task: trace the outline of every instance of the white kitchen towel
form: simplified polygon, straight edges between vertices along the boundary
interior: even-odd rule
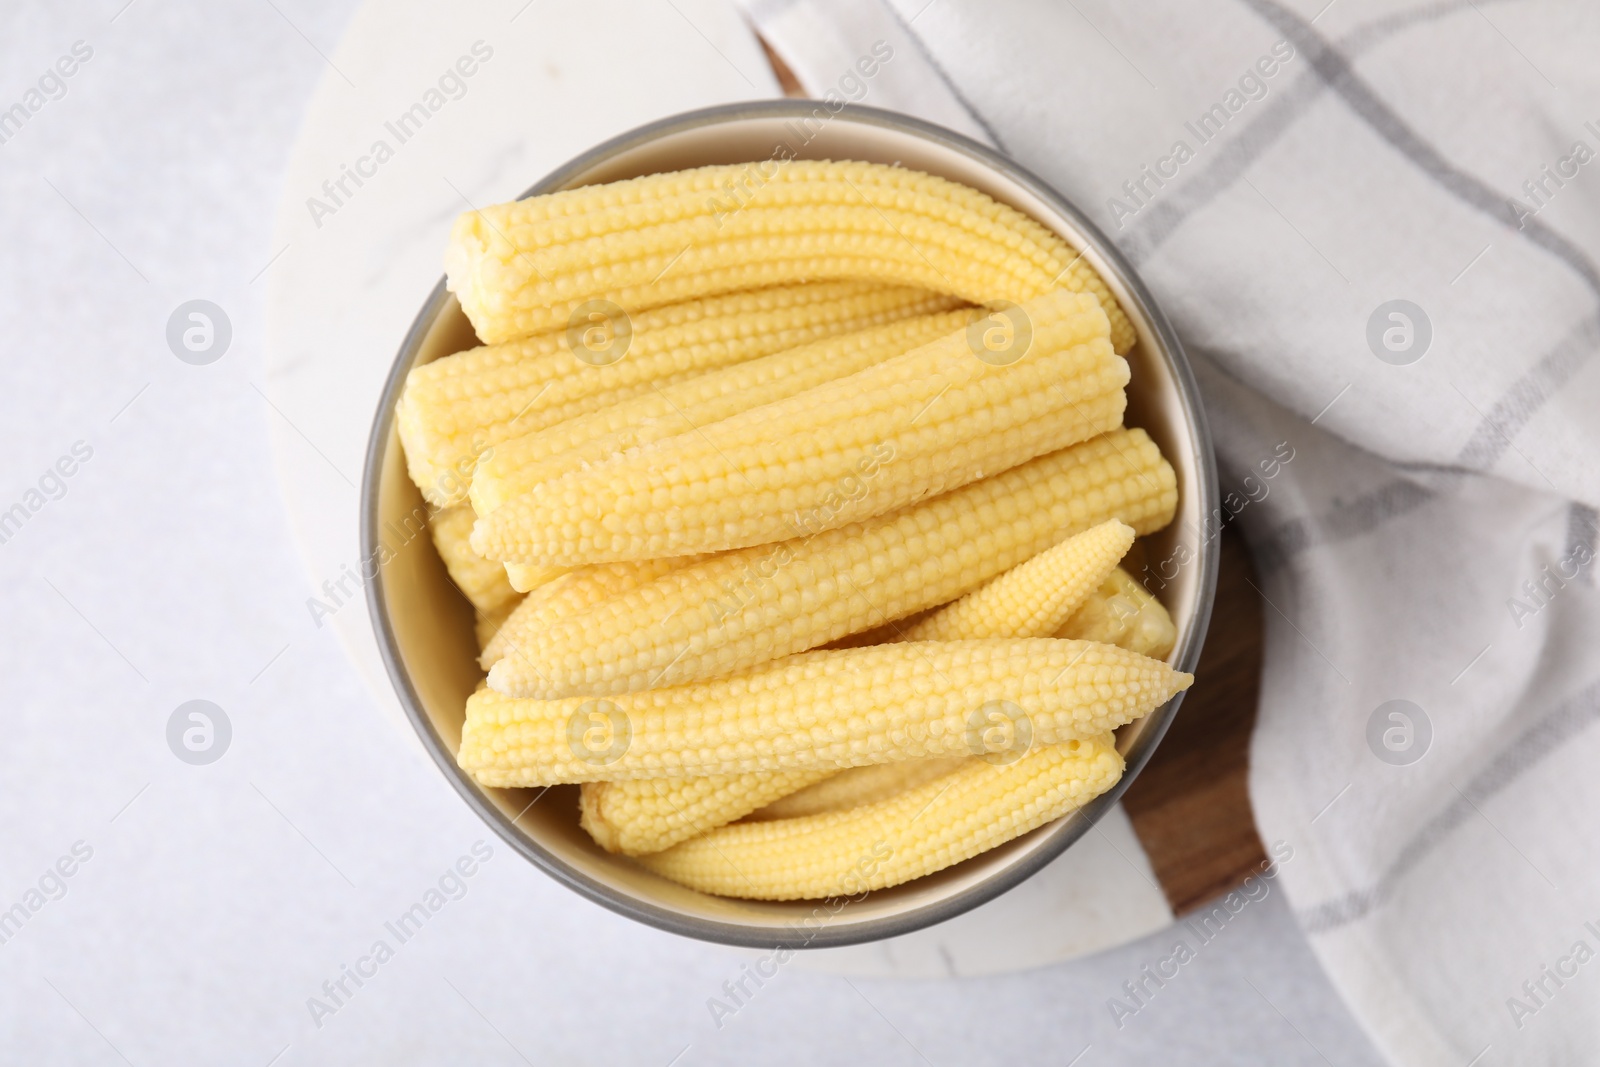
[[[1593,567],[1600,488],[1600,66],[1600,12],[1591,3],[1447,2],[1085,0],[748,0],[745,12],[808,88],[821,95],[879,35],[916,61],[886,64],[862,99],[981,133],[1083,207],[1131,258],[1182,336],[1200,377],[1217,442],[1226,522],[1238,521],[1252,546],[1266,603],[1267,655],[1250,779],[1261,834],[1295,849],[1280,878],[1333,981],[1392,1061],[1403,1065],[1594,1064],[1600,1035],[1600,859],[1592,846],[1600,803],[1600,602]]]

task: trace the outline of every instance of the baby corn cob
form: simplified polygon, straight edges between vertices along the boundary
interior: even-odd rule
[[[879,800],[953,770],[972,756],[909,760],[851,768],[841,772],[831,769],[586,782],[580,787],[581,824],[605,850],[634,856],[657,852],[748,815],[764,818],[789,817]]]
[[[1114,519],[1070,538],[1010,570],[904,631],[903,640],[948,640],[1053,635],[1107,577],[1134,542],[1134,529]]]
[[[1054,636],[1115,644],[1155,659],[1163,659],[1171,652],[1176,640],[1176,630],[1169,613],[1138,581],[1118,566],[1111,573],[1096,593],[1087,600]]]
[[[730,825],[639,860],[645,867],[673,881],[706,893],[755,899],[780,900],[855,896],[915,879],[968,859],[1069,813],[1106,792],[1120,778],[1124,764],[1108,734],[1059,744],[1038,746],[1014,762],[1000,767],[980,760],[897,796],[846,811]]]
[[[1175,641],[1175,629],[1166,610],[1120,567],[1113,566],[1102,584],[1083,598],[1067,624],[1058,626],[1059,616],[1040,607],[1064,602],[1060,588],[1025,578],[1030,569],[1037,575],[1042,564],[1054,557],[1057,572],[1066,564],[1062,551],[1078,541],[1080,554],[1087,548],[1086,539],[1111,537],[1116,524],[1110,522],[1071,539],[1007,572],[973,593],[926,618],[927,624],[948,614],[942,639],[953,640],[987,637],[1026,637],[1050,635],[1112,644],[1157,659],[1165,658]],[[752,818],[785,818],[848,807],[892,794],[897,776],[918,780],[918,769],[941,761],[912,761],[852,768],[781,799],[754,813]],[[1025,584],[1030,593],[1002,623],[994,625],[989,618],[955,610],[961,605],[978,601],[1008,585],[1015,591]],[[922,640],[930,638],[920,625],[901,630],[893,639]],[[1083,577],[1087,572],[1080,570],[1070,577]]]
[[[508,695],[534,697],[609,694],[722,676],[953,600],[1064,538],[1116,517],[1144,535],[1169,523],[1177,502],[1175,474],[1144,431],[1117,430],[891,514],[805,539],[734,551],[681,568],[529,636],[517,657],[503,659],[489,672],[490,687]]]
[[[578,569],[553,579],[527,596],[499,629],[494,640],[484,647],[479,663],[487,670],[504,657],[517,655],[523,643],[556,621],[581,614],[608,599],[650,582],[663,575],[698,562],[701,557],[673,557],[662,559],[598,565]]]
[[[839,335],[661,387],[627,401],[558,424],[543,431],[508,440],[476,468],[470,497],[478,514],[486,515],[545,481],[607,461],[629,449],[685,433],[862,370],[964,327],[977,313],[972,309],[917,316],[858,332]]]
[[[614,311],[607,343],[619,345],[601,358],[584,346],[585,335],[561,321],[536,337],[464,351],[412,369],[396,409],[397,428],[406,453],[409,473],[430,502],[444,507],[465,500],[474,466],[501,442],[607,406],[660,385],[827,337],[953,307],[953,298],[921,290],[848,282],[788,285],[703,298],[649,310]]]
[[[908,643],[840,651],[802,653],[733,678],[601,698],[534,700],[507,697],[484,687],[469,698],[457,763],[485,786],[520,787],[575,782],[836,768],[930,757],[986,753],[1003,757],[1023,747],[1098,735],[1144,715],[1190,685],[1192,678],[1161,663],[1110,645],[1052,639]]]
[[[955,768],[961,758],[904,761],[851,768],[809,785],[791,797],[766,789],[773,773],[717,776],[714,785],[703,779],[654,779],[583,785],[585,812],[591,812],[587,793],[604,789],[609,804],[593,808],[591,834],[610,850],[609,840],[632,855],[657,851],[750,813],[768,800],[775,801],[757,814],[764,818],[792,817],[879,800]],[[1132,543],[1133,529],[1113,520],[1069,539],[1005,573],[900,635],[901,640],[939,640],[1050,637],[1085,597],[1096,588]]]
[[[447,281],[481,338],[493,342],[565,326],[576,308],[602,298],[628,308],[645,308],[722,292],[801,279],[869,279],[942,291],[982,304],[1019,303],[1058,286],[1095,295],[1107,308],[1118,353],[1132,348],[1135,331],[1094,269],[1061,238],[1032,219],[967,186],[903,168],[857,162],[789,161],[699,168],[564,191],[468,212],[455,221],[446,255]],[[759,167],[761,183],[744,205],[730,210],[719,195],[734,183],[749,181]]]
[[[1093,296],[1057,289],[1017,309],[1031,322],[1031,344],[1018,362],[998,366],[976,356],[965,328],[856,373],[539,485],[482,517],[473,532],[473,548],[489,558],[559,566],[735,549],[838,528],[937,494],[1117,427],[1122,421],[1129,367],[1110,350],[1106,317]]]
[[[899,633],[898,640],[965,640],[996,637],[1054,636],[1087,598],[1095,593],[1134,541],[1134,530],[1114,520],[1071,537]],[[926,760],[852,768],[773,802],[752,816],[760,819],[789,818],[848,808],[886,798],[959,767],[964,758]]]
[[[830,769],[753,774],[713,775],[701,777],[585,782],[580,793],[580,825],[608,852],[637,855],[660,851],[791,793],[831,775]]]
[[[850,768],[792,792],[752,812],[749,818],[755,821],[796,818],[849,809],[878,802],[919,787],[963,767],[977,757],[958,756],[903,761]]]
[[[511,587],[503,567],[474,553],[470,547],[469,536],[476,517],[470,507],[459,506],[436,511],[429,520],[434,545],[452,580],[474,607],[480,616],[493,616],[517,600],[517,592]]]

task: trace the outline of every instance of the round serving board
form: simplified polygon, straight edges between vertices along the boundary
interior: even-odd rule
[[[591,145],[644,122],[693,108],[796,90],[729,4],[718,0],[638,7],[614,0],[578,5],[484,4],[463,10],[416,0],[370,0],[354,17],[310,105],[286,172],[271,261],[265,271],[268,345],[264,391],[277,413],[272,442],[286,507],[315,592],[359,566],[358,495],[362,458],[382,383],[417,309],[437,281],[448,225],[462,209],[513,197],[539,177]],[[1216,605],[1196,684],[1160,749],[1116,810],[1072,849],[1016,890],[951,922],[886,942],[803,954],[803,965],[859,975],[922,977],[993,973],[1044,965],[1121,944],[1162,928],[1185,910],[1236,883],[1263,859],[1245,793],[1246,756],[1260,660],[1261,613],[1242,544],[1226,533]],[[327,602],[320,621],[334,628],[395,728],[411,735],[378,653],[363,597]],[[394,121],[421,103],[427,120],[398,130]],[[352,167],[368,173],[359,184],[346,176]]]

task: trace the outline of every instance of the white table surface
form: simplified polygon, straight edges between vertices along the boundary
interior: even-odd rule
[[[8,107],[80,39],[94,54],[0,151],[0,215],[4,220],[0,318],[9,341],[0,388],[0,510],[29,503],[43,472],[81,440],[94,454],[0,546],[0,579],[10,613],[0,658],[11,686],[9,744],[0,750],[0,912],[22,902],[25,921],[0,944],[0,1062],[158,1064],[885,1062],[1076,1063],[1375,1063],[1275,894],[1248,909],[1118,1030],[1105,1005],[1141,967],[1169,953],[1173,931],[1075,962],[998,978],[884,982],[787,967],[718,1030],[706,1005],[753,955],[691,942],[638,926],[573,897],[487,835],[374,700],[329,627],[316,628],[305,606],[314,584],[292,539],[274,472],[269,435],[295,433],[311,451],[345,454],[312,418],[275,409],[263,362],[266,275],[316,248],[283,250],[272,229],[291,145],[318,80],[345,77],[327,64],[357,7],[353,2],[107,0],[70,11],[35,1],[0,14],[0,108]],[[610,70],[609,90],[625,94],[645,55],[672,54],[686,69],[755,58],[720,2],[621,1],[597,8],[592,46],[574,50],[571,70]],[[362,957],[395,919],[481,838],[494,855],[427,924],[317,1026],[306,1001]],[[220,304],[233,324],[231,348],[208,367],[181,363],[166,346],[168,315],[195,297]],[[216,764],[191,767],[168,750],[167,721],[177,705],[198,697],[225,708],[234,737]],[[483,30],[439,45],[446,62],[478,37],[539,35],[551,1],[471,4],[462,24]],[[90,858],[38,897],[29,892],[76,843]],[[654,80],[640,94],[641,118],[686,106]],[[351,492],[360,472],[329,462],[326,492]],[[364,437],[367,413],[343,422]]]

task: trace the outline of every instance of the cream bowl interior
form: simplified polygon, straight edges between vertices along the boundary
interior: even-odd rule
[[[470,326],[442,280],[418,316],[394,365],[375,419],[363,483],[363,557],[376,572],[368,585],[369,607],[389,672],[409,717],[441,769],[467,803],[518,852],[569,887],[622,914],[683,935],[730,944],[797,947],[851,944],[901,934],[953,917],[1002,893],[1040,869],[1088,830],[1137,774],[1164,732],[1182,697],[1118,733],[1128,768],[1118,787],[1082,810],[945,871],[844,904],[759,902],[713,897],[675,885],[597,847],[578,826],[576,786],[531,790],[484,789],[455,765],[465,701],[480,680],[470,607],[451,584],[421,524],[427,511],[407,472],[391,414],[409,368],[476,345]],[[1158,593],[1177,624],[1178,640],[1170,660],[1181,669],[1194,668],[1209,618],[1217,561],[1216,540],[1202,535],[1217,504],[1213,455],[1194,381],[1172,329],[1129,266],[1088,220],[1035,177],[984,147],[951,132],[892,113],[853,107],[835,115],[812,101],[770,101],[709,109],[654,123],[593,149],[531,188],[528,195],[700,165],[766,160],[778,153],[809,159],[849,159],[899,164],[965,183],[1034,217],[1066,238],[1101,273],[1139,331],[1139,345],[1132,351],[1127,424],[1147,430],[1177,471],[1180,499],[1177,520],[1135,547],[1148,561],[1176,574]]]

